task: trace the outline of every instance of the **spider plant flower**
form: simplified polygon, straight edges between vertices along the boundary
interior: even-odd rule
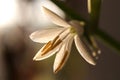
[[[46,43],[37,53],[33,59],[33,60],[37,61],[45,59],[55,54],[56,52],[56,55],[54,63],[53,69],[55,73],[62,69],[62,68],[66,62],[69,56],[71,49],[71,47],[74,40],[77,49],[80,54],[84,59],[85,60],[90,64],[95,65],[96,63],[93,58],[89,53],[86,48],[86,45],[83,43],[82,38],[84,31],[84,29],[82,25],[80,25],[78,21],[72,21],[68,22],[63,19],[59,16],[47,8],[45,7],[43,7],[43,11],[44,13],[48,18],[49,19],[55,24],[59,26],[60,27],[55,28],[51,28],[39,31],[36,31],[31,34],[30,37],[34,42],[42,43]]]

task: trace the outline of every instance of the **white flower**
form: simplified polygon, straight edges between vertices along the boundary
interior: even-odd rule
[[[95,65],[96,64],[92,57],[87,50],[86,47],[82,41],[81,36],[83,35],[84,29],[83,31],[83,26],[79,24],[78,23],[77,21],[73,21],[69,22],[66,21],[56,14],[50,10],[45,7],[43,7],[43,12],[44,10],[45,15],[49,17],[48,19],[49,19],[55,24],[59,26],[62,26],[57,28],[52,28],[39,31],[33,32],[30,36],[30,37],[34,42],[45,43],[47,43],[38,51],[39,52],[35,55],[34,60],[42,60],[47,58],[51,56],[56,53],[57,53],[56,56],[53,69],[55,73],[59,71],[64,65],[67,60],[71,50],[71,46],[73,42],[73,40],[74,40],[76,47],[81,56],[89,63],[93,65]],[[80,39],[79,37],[80,35]]]

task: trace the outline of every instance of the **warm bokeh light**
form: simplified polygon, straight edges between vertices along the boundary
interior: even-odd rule
[[[0,27],[5,27],[7,25],[12,24],[14,24],[12,23],[16,21],[18,17],[18,12],[19,14],[18,9],[18,7],[17,0],[0,0]]]
[[[41,44],[39,45],[33,44],[33,43],[29,38],[29,34],[35,30],[39,30],[40,28],[51,27],[55,26],[51,21],[47,19],[43,13],[42,15],[41,7],[44,5],[55,11],[58,14],[64,18],[65,15],[64,14],[56,5],[49,0],[0,0],[0,80],[40,80],[46,80],[50,79],[51,80],[55,80],[54,77],[54,76],[49,73],[51,71],[48,71],[50,64],[42,63],[37,64],[37,63],[33,61],[33,57],[38,49],[39,47],[40,49]],[[51,61],[50,59],[49,61]]]
[[[42,12],[41,8],[43,7],[41,6],[45,6],[52,10],[60,16],[64,18],[65,16],[64,12],[59,8],[52,2],[49,0],[34,0],[33,2],[29,2],[29,4],[27,1],[23,0],[0,0],[0,28],[8,27],[12,26],[16,26],[16,24],[19,25],[17,24],[21,25],[25,25],[28,24],[34,27],[40,28],[43,27],[51,27],[56,25],[52,24],[52,22],[46,18],[46,17]]]

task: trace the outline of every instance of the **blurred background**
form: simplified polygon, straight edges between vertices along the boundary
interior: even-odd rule
[[[43,44],[36,43],[30,40],[29,35],[33,32],[37,30],[45,28],[53,27],[57,26],[50,21],[42,14],[41,7],[43,5],[54,11],[62,17],[65,18],[65,13],[61,10],[53,3],[49,0],[0,0],[0,80],[120,80],[120,55],[118,52],[114,51],[98,40],[97,41],[100,48],[102,52],[97,61],[97,65],[96,66],[92,66],[90,65],[80,56],[75,47],[72,48],[72,51],[70,56],[66,64],[62,70],[57,74],[54,74],[52,70],[55,55],[45,60],[35,62],[32,58],[33,58],[36,53],[41,47]],[[119,6],[120,0],[102,0],[101,10],[100,17],[99,25],[102,30],[106,32],[118,41],[120,41],[120,13]],[[79,14],[86,18],[88,17],[87,11],[86,4],[85,4],[87,0],[59,0],[64,3],[68,6],[74,10]]]

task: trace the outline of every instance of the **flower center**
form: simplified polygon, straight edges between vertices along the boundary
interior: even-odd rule
[[[73,33],[77,33],[79,35],[83,35],[84,31],[83,24],[79,24],[81,23],[78,21],[73,20],[69,22],[71,25],[70,32]]]
[[[70,27],[70,33],[76,33],[76,31],[74,27]]]

